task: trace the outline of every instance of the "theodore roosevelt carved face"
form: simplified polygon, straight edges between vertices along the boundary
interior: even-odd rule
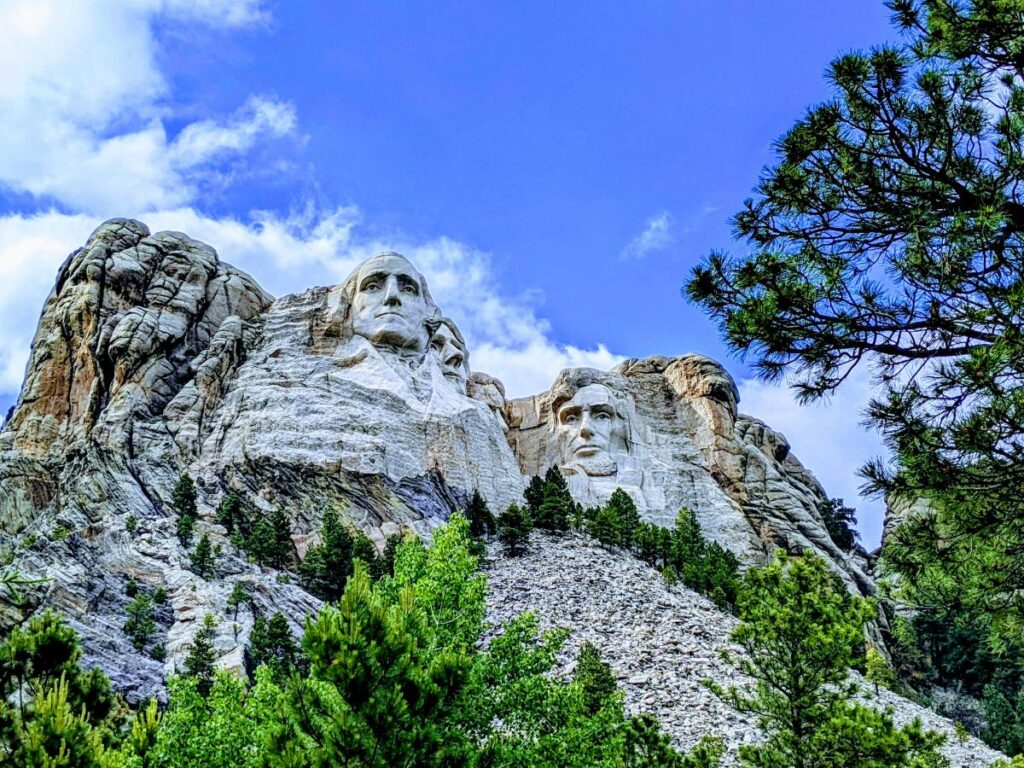
[[[577,389],[570,398],[556,404],[554,416],[563,466],[578,467],[589,476],[605,476],[615,474],[617,468],[614,453],[626,450],[622,438],[626,425],[616,409],[611,391],[604,384],[592,383]]]
[[[351,298],[351,325],[353,333],[364,337],[377,346],[425,351],[428,337],[427,322],[437,311],[426,289],[426,284],[422,276],[407,259],[397,253],[385,253],[370,258],[359,267],[354,277],[354,291]]]

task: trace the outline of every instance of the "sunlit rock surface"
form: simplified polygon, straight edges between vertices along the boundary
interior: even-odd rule
[[[180,664],[206,613],[219,617],[216,640],[223,666],[240,669],[255,615],[283,611],[296,630],[319,605],[291,576],[247,562],[216,522],[215,507],[232,490],[254,517],[283,508],[289,517],[298,558],[314,543],[324,511],[332,508],[378,543],[407,529],[426,535],[479,490],[496,513],[521,498],[528,477],[558,465],[580,503],[599,504],[620,486],[635,499],[644,518],[670,526],[682,505],[695,510],[708,536],[734,551],[746,565],[762,562],[773,547],[815,550],[859,593],[873,591],[862,554],[841,552],[832,544],[817,512],[828,496],[792,455],[784,438],[756,419],[738,414],[736,387],[722,366],[700,355],[628,361],[610,372],[572,370],[561,373],[546,394],[509,401],[499,379],[471,369],[471,356],[455,319],[445,317],[417,268],[397,253],[369,258],[343,283],[273,300],[252,278],[222,262],[213,248],[179,233],[152,233],[137,220],[113,220],[104,224],[62,266],[42,314],[20,398],[0,436],[0,552],[27,575],[45,578],[22,605],[0,604],[0,628],[49,605],[60,608],[82,636],[88,662],[99,663],[134,701],[162,690],[163,678]],[[176,539],[171,491],[183,471],[197,479],[199,518],[195,537],[207,532],[220,548],[215,577],[204,580],[190,570],[189,551]],[[163,663],[134,650],[124,633],[126,583],[133,579],[150,591],[164,587],[168,595],[153,643],[167,647]],[[239,581],[254,593],[254,608],[227,612],[227,597]]]

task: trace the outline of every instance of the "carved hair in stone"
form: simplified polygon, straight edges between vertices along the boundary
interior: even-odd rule
[[[468,350],[463,337],[456,325],[451,319],[442,317],[439,322],[430,340],[430,350],[437,358],[444,376],[461,394],[467,394],[467,383],[470,375]]]
[[[425,352],[433,329],[440,318],[440,311],[431,296],[424,277],[403,255],[388,251],[372,257],[360,264],[341,286],[341,335],[344,340],[354,335],[364,337],[379,349]]]
[[[605,477],[617,474],[619,461],[628,457],[632,449],[630,408],[618,391],[613,376],[591,369],[573,369],[561,372],[550,391],[551,427],[556,436],[562,470],[568,474],[582,474],[595,477]]]

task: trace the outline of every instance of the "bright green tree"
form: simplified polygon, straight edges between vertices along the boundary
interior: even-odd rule
[[[205,696],[210,693],[215,678],[215,664],[217,656],[213,644],[214,628],[215,624],[212,615],[208,614],[204,617],[203,625],[196,634],[190,647],[184,663],[184,676],[195,679],[197,688],[201,695]]]
[[[527,547],[532,526],[528,512],[520,505],[512,504],[500,515],[497,521],[497,536],[503,547],[506,555],[515,557],[523,553]]]
[[[320,543],[309,548],[303,561],[299,567],[299,572],[304,584],[312,593],[329,602],[333,602],[339,599],[343,593],[345,585],[352,571],[354,540],[350,532],[342,524],[336,511],[328,510],[324,515],[320,531]]]
[[[875,768],[883,765],[890,768],[946,765],[933,749],[944,739],[921,730],[920,723],[897,729],[890,716],[854,702],[856,688],[849,678],[850,667],[863,640],[865,623],[875,617],[872,602],[836,590],[835,580],[824,561],[808,552],[804,557],[790,559],[781,555],[767,567],[747,571],[738,604],[740,622],[730,638],[744,653],[736,657],[727,651],[722,654],[753,682],[726,690],[712,682],[707,684],[740,712],[756,715],[767,738],[763,744],[741,746],[739,755],[744,765],[759,768],[786,766],[793,768]]]
[[[134,647],[138,650],[142,650],[156,630],[155,613],[151,596],[146,591],[138,591],[126,610],[127,619],[123,627],[124,631],[132,640]]]
[[[615,678],[610,666],[604,662],[598,649],[591,643],[585,642],[581,647],[578,657],[574,678],[582,690],[586,710],[592,714],[598,712],[608,701],[617,688]]]
[[[63,765],[58,761],[62,739],[67,745],[69,765],[97,765],[96,738],[109,744],[117,730],[115,704],[109,682],[98,668],[85,672],[80,666],[81,648],[76,634],[51,610],[30,618],[24,625],[15,627],[0,643],[0,765],[33,766]]]
[[[303,670],[306,662],[284,615],[278,612],[268,621],[262,616],[256,618],[251,636],[247,662],[251,676],[255,677],[256,670],[261,666],[267,666],[276,684],[284,685],[294,670]]]
[[[241,582],[236,582],[227,601],[227,607],[233,610],[233,620],[237,620],[239,607],[251,604],[252,596]]]

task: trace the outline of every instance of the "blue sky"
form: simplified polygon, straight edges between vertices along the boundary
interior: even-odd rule
[[[894,39],[885,7],[874,0],[828,3],[797,0],[670,3],[481,3],[261,2],[257,0],[6,0],[0,11],[0,212],[0,416],[16,397],[38,312],[61,261],[101,220],[123,214],[199,236],[277,295],[339,280],[358,259],[379,247],[399,247],[423,268],[443,309],[464,326],[475,368],[500,376],[516,396],[546,388],[559,368],[582,363],[606,368],[621,358],[700,351],[724,361],[740,383],[744,409],[783,431],[833,496],[856,497],[854,468],[880,449],[876,438],[859,429],[856,411],[871,389],[861,377],[826,407],[798,408],[784,390],[751,381],[748,369],[724,350],[710,321],[678,296],[688,271],[709,249],[732,247],[728,222],[771,159],[771,144],[807,107],[830,93],[821,73],[836,54]],[[866,544],[878,543],[879,503],[857,500]]]

